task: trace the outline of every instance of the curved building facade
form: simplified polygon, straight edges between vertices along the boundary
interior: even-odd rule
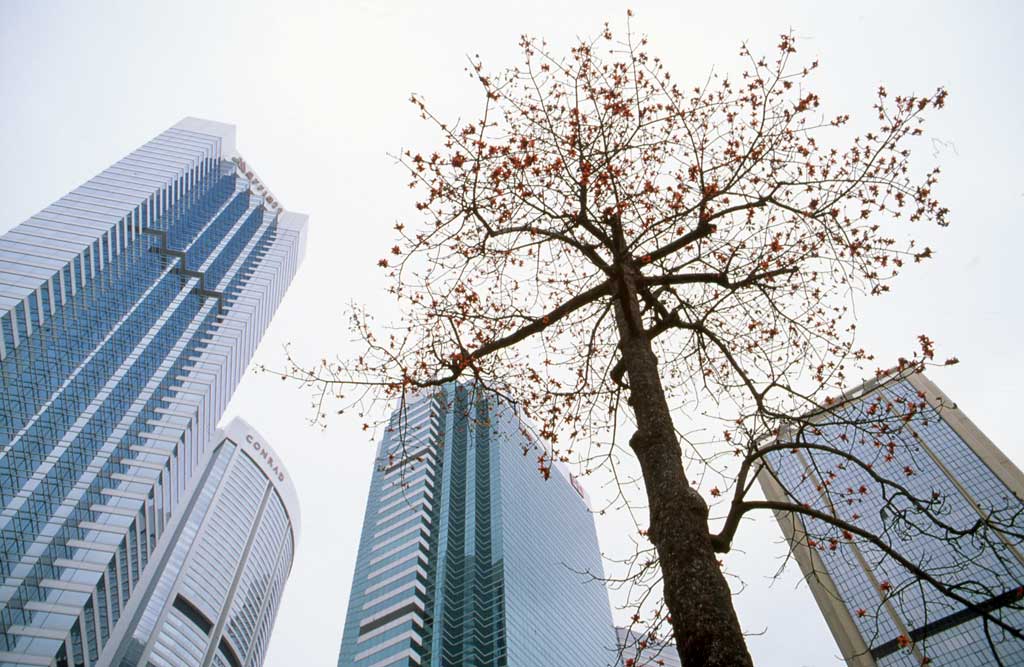
[[[122,667],[257,667],[262,665],[283,587],[290,571],[299,530],[299,507],[293,484],[275,452],[257,432],[242,419],[236,418],[218,434],[175,545],[153,580],[142,585],[151,592],[131,623],[130,635],[117,643],[121,646],[113,663]]]

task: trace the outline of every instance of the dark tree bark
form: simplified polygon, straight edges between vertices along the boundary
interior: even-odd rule
[[[684,665],[705,665],[709,667],[736,667],[753,665],[732,602],[732,595],[712,545],[708,529],[708,506],[699,493],[689,485],[682,464],[682,454],[649,336],[644,329],[636,287],[638,273],[628,264],[624,267],[618,298],[626,307],[618,306],[617,313],[621,357],[629,385],[629,404],[639,426],[628,442],[641,466],[650,514],[648,537],[656,549],[662,572],[665,602],[671,613],[671,622],[680,657]]]

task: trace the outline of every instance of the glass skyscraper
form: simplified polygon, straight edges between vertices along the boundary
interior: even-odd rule
[[[234,126],[186,118],[0,238],[0,566],[0,665],[107,665],[116,643],[109,641],[144,601],[137,593],[142,579],[166,558],[213,446],[214,428],[303,256],[307,216],[287,212],[236,151]]]
[[[867,383],[847,394],[835,408],[813,417],[815,430],[806,432],[806,441],[840,449],[865,463],[867,470],[838,454],[802,447],[769,454],[769,465],[757,477],[768,500],[798,503],[836,515],[875,534],[912,562],[972,602],[974,609],[950,599],[914,575],[873,544],[842,532],[816,519],[780,512],[776,516],[847,663],[856,667],[917,667],[923,664],[977,667],[992,665],[1024,665],[1024,643],[990,621],[987,633],[980,609],[1018,630],[1024,630],[1024,538],[1024,476],[924,374],[904,372]],[[918,498],[937,503],[928,510],[943,526],[924,516],[894,484],[882,489],[871,473],[891,479]],[[973,529],[986,522],[1004,525],[1003,531]],[[991,644],[1002,662],[994,660]]]
[[[541,452],[513,409],[493,396],[474,391],[471,385],[448,385],[432,394],[414,397],[394,413],[379,446],[377,464],[373,474],[338,663],[340,667],[430,666],[517,667],[601,667],[616,662],[616,640],[607,593],[601,581],[602,565],[593,518],[581,486],[561,465],[554,465],[547,480],[538,471],[537,459]]]
[[[258,667],[262,665],[283,587],[290,571],[299,527],[299,508],[296,494],[286,470],[267,441],[242,419],[236,418],[217,434],[197,486],[165,561],[156,566],[152,580],[139,583],[139,588],[146,591],[135,616],[124,624],[124,634],[113,639],[118,647],[113,664],[122,667]]]
[[[615,667],[682,667],[677,647],[673,642],[660,639],[653,641],[648,631],[638,631],[623,627],[617,627],[616,632],[621,652],[621,661],[617,663]]]

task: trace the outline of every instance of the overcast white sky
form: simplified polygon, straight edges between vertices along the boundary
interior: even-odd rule
[[[210,2],[65,2],[0,0],[0,234],[188,114],[237,124],[239,148],[288,208],[311,214],[310,244],[305,261],[257,354],[257,361],[279,366],[284,340],[311,354],[350,350],[341,308],[351,300],[386,308],[376,260],[389,245],[396,220],[416,221],[402,173],[386,155],[407,146],[429,146],[434,137],[405,100],[416,90],[444,115],[476,115],[478,96],[463,72],[466,54],[480,54],[491,68],[515,64],[520,33],[544,36],[557,49],[567,49],[575,35],[592,35],[606,19],[622,26],[626,5],[603,0],[512,2]],[[713,65],[721,72],[737,71],[736,46],[746,38],[757,50],[773,46],[779,33],[793,28],[803,53],[823,63],[816,82],[827,112],[848,112],[867,120],[873,92],[883,82],[892,91],[926,93],[942,83],[951,91],[948,107],[930,123],[934,158],[945,171],[939,192],[953,214],[949,230],[921,230],[936,259],[907,272],[892,295],[869,302],[860,312],[862,343],[885,360],[907,352],[920,332],[937,339],[939,356],[957,355],[963,363],[931,376],[1014,461],[1024,464],[1024,449],[1013,414],[1020,409],[1021,346],[1022,148],[1022,78],[1018,43],[1024,15],[1016,2],[690,2],[634,2],[635,27],[651,37],[651,51],[664,59],[678,80],[701,81]],[[307,426],[308,396],[265,375],[246,377],[225,416],[242,415],[261,431],[281,454],[299,490],[304,532],[277,620],[266,666],[331,665],[336,661],[374,450],[354,423],[339,418],[325,433]],[[726,563],[748,583],[736,602],[745,629],[758,666],[839,665],[837,650],[806,588],[797,586],[795,572],[769,587],[781,551],[776,524],[767,515],[753,525]],[[620,521],[600,518],[599,531],[604,549],[621,550]]]

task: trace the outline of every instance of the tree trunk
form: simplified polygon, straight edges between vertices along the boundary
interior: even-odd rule
[[[712,547],[708,527],[708,506],[698,492],[690,487],[683,470],[681,449],[675,431],[650,340],[644,331],[635,290],[636,274],[628,268],[624,272],[618,321],[622,359],[628,376],[630,403],[639,428],[629,442],[640,463],[649,504],[650,523],[648,536],[657,551],[663,576],[664,595],[681,660],[685,667],[751,667],[752,663],[732,604],[731,593]]]

